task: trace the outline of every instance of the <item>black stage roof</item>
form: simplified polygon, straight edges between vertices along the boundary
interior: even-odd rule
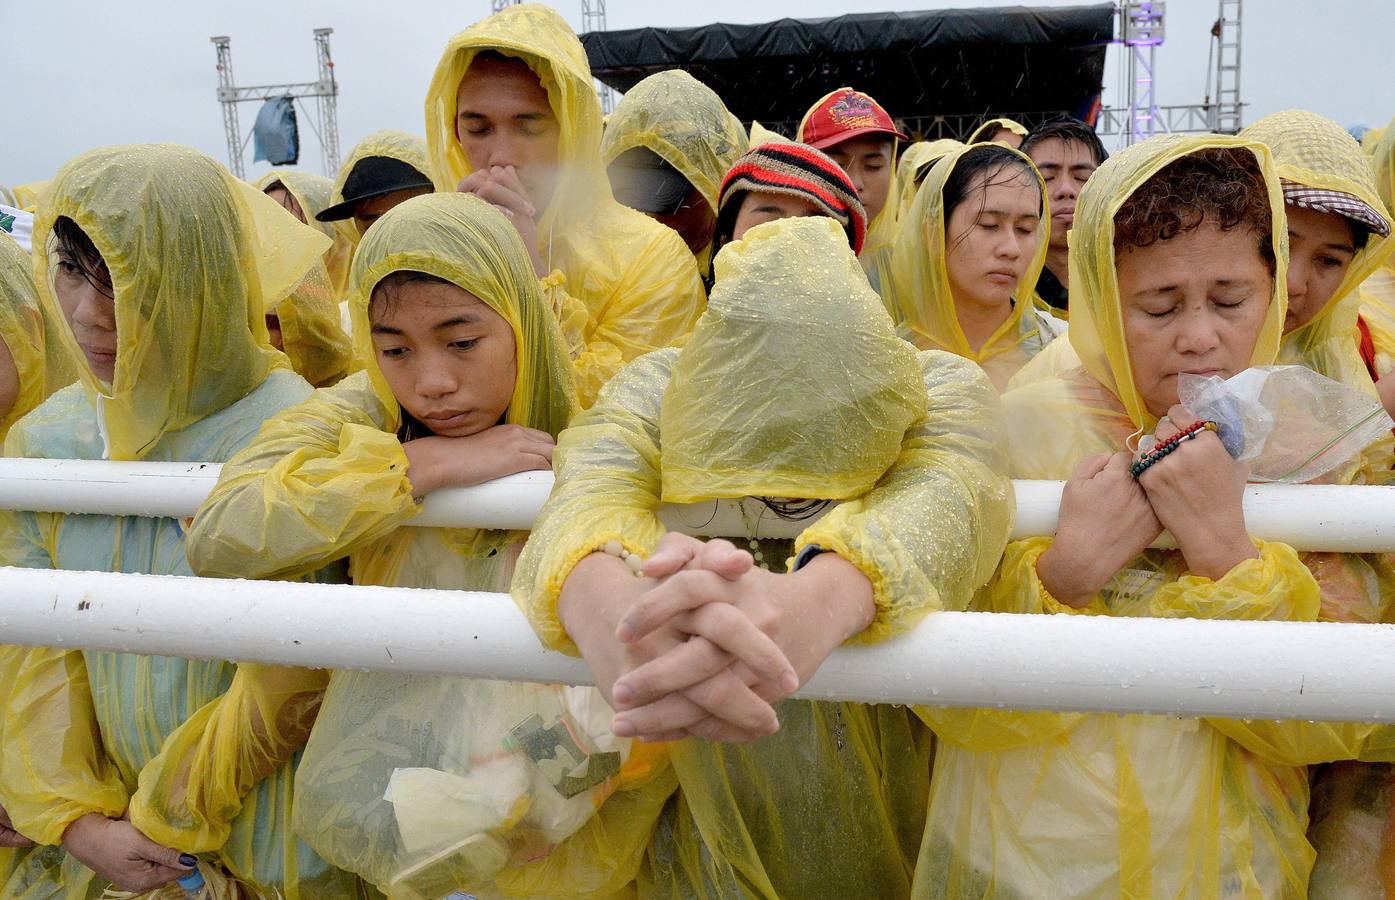
[[[1111,3],[1065,7],[1010,7],[857,14],[821,19],[787,19],[756,25],[715,24],[696,28],[648,28],[588,33],[581,36],[596,78],[622,92],[654,72],[681,67],[714,89],[743,123],[758,120],[770,125],[797,123],[813,101],[845,84],[872,94],[894,117],[910,122],[940,116],[963,117],[968,121],[991,115],[1046,114],[1065,111],[1084,116],[1101,92],[1106,46],[1114,37],[1115,6]]]

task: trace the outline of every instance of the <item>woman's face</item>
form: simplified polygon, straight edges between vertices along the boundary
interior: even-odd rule
[[[61,310],[94,376],[106,384],[113,384],[118,343],[113,290],[108,285],[97,286],[84,272],[84,263],[60,247],[55,251],[57,255],[52,287]],[[97,268],[105,272],[105,267],[87,265],[88,270]]]
[[[512,400],[517,371],[515,335],[509,323],[486,303],[456,285],[431,282],[409,282],[395,286],[387,297],[376,294],[369,310],[372,340],[379,365],[399,405],[436,435],[462,438],[499,424]]]
[[[946,229],[946,263],[948,279],[955,302],[989,308],[1008,307],[1037,250],[1041,210],[1041,193],[1037,181],[1029,172],[1017,167],[1000,166],[975,177],[962,201],[951,212]]]
[[[297,199],[279,182],[266,189],[265,193],[303,223],[308,224],[306,214]]]
[[[1339,215],[1286,205],[1290,253],[1287,280],[1289,298],[1284,328],[1287,333],[1306,324],[1318,315],[1335,293],[1357,252],[1349,220]]]
[[[788,218],[822,215],[824,211],[812,201],[799,196],[780,193],[750,191],[742,198],[733,229],[732,241],[740,240],[749,229],[767,222]]]
[[[1227,378],[1249,367],[1272,297],[1272,275],[1259,250],[1259,237],[1252,230],[1240,228],[1224,231],[1208,220],[1197,228],[1146,247],[1128,247],[1117,256],[1116,267],[1124,331],[1135,384],[1150,414],[1160,417],[1178,402],[1178,375],[1186,373]]]

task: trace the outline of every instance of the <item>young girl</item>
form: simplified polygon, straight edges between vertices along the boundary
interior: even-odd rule
[[[1279,179],[1265,146],[1233,137],[1162,137],[1128,148],[1099,168],[1080,196],[1071,242],[1072,316],[1069,337],[1084,366],[1006,394],[1014,475],[1031,479],[1068,479],[1056,535],[1010,543],[994,581],[974,602],[977,610],[1014,613],[1314,621],[1329,585],[1322,570],[1309,571],[1292,547],[1249,537],[1241,503],[1246,477],[1216,436],[1177,403],[1180,373],[1228,376],[1274,360],[1284,323],[1285,246]],[[1307,842],[1308,764],[1357,756],[1376,726],[927,708],[918,710],[939,737],[927,825],[916,870],[916,897],[1201,896],[1305,897],[1313,853]],[[1195,433],[1134,477],[1130,437],[1153,431],[1160,441],[1175,437],[1182,428]],[[1164,527],[1176,538],[1179,550],[1148,550]]]
[[[1063,330],[1065,324],[1034,308],[1033,291],[1046,256],[1049,221],[1044,206],[1042,181],[1029,159],[1014,150],[994,145],[976,145],[948,155],[937,162],[918,191],[891,258],[889,280],[882,279],[887,306],[908,339],[920,347],[943,349],[979,363],[1001,392],[1013,374]]]
[[[10,430],[8,455],[76,459],[222,462],[251,439],[266,418],[311,393],[266,341],[262,312],[265,299],[284,295],[317,259],[328,243],[204,155],[176,145],[143,145],[94,150],[66,164],[43,199],[36,219],[35,264],[41,300],[53,319],[66,322],[60,336],[69,357],[80,365],[79,383],[56,393]],[[318,674],[267,667],[242,667],[225,663],[92,651],[30,650],[16,668],[5,711],[0,769],[0,800],[20,832],[41,844],[60,845],[87,869],[68,873],[70,897],[108,885],[141,893],[169,882],[199,865],[215,890],[290,896],[339,896],[352,883],[294,841],[288,820],[291,768],[255,765],[264,745],[302,740],[324,681]],[[188,575],[182,523],[173,519],[7,512],[0,515],[0,562],[36,568]],[[205,795],[230,810],[228,826],[217,833],[187,824],[183,811],[189,795]],[[246,766],[206,770],[189,764],[188,750],[208,738],[224,759],[250,758]],[[11,881],[40,892],[43,880],[22,868]]]
[[[317,228],[334,242],[322,257],[322,264],[313,267],[289,295],[265,314],[271,344],[288,355],[294,370],[315,387],[331,386],[354,369],[351,341],[342,322],[339,303],[346,296],[348,271],[354,245],[343,229],[332,223],[319,222],[314,217],[329,205],[333,182],[322,176],[296,171],[274,171],[255,184],[301,222]]]
[[[389,211],[370,230],[355,255],[352,302],[355,337],[368,368],[272,420],[253,445],[230,462],[190,532],[188,556],[199,574],[270,578],[300,574],[347,556],[357,584],[492,591],[505,590],[527,533],[407,527],[421,497],[438,487],[475,484],[517,472],[550,468],[554,440],[574,410],[570,363],[519,236],[503,215],[476,196],[450,192],[412,199]],[[673,784],[662,755],[605,734],[609,713],[595,691],[454,678],[335,671],[313,736],[297,774],[296,830],[327,857],[394,897],[439,898],[455,890],[525,897],[610,896],[632,881],[653,820]],[[568,770],[601,774],[573,790],[545,760],[519,751],[562,726],[574,736]],[[592,740],[586,728],[599,713],[599,734]]]
[[[709,308],[685,347],[648,354],[625,369],[561,438],[555,457],[556,485],[521,559],[513,590],[547,645],[583,656],[616,708],[615,733],[678,740],[669,747],[682,790],[663,812],[641,879],[641,895],[664,897],[896,897],[908,892],[931,755],[927,734],[905,708],[833,702],[782,701],[844,640],[875,641],[903,632],[931,610],[962,608],[995,565],[1011,517],[996,396],[978,368],[945,353],[921,353],[897,338],[839,223],[817,214],[760,224],[720,251]],[[665,534],[656,513],[663,502],[697,502],[745,497],[753,523],[764,517],[806,518],[833,500],[843,501],[796,540],[761,540],[754,524],[748,553],[727,543]],[[650,556],[640,579],[631,570],[633,555]]]

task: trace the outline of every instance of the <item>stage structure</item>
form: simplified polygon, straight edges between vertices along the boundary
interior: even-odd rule
[[[339,134],[337,120],[337,103],[338,89],[329,41],[333,28],[314,29],[318,72],[318,79],[312,82],[290,83],[245,87],[236,86],[231,62],[230,36],[217,36],[210,38],[216,49],[219,80],[217,96],[223,110],[223,118],[228,148],[229,169],[239,178],[244,177],[243,153],[251,132],[245,137],[241,134],[237,104],[287,97],[303,101],[313,97],[316,102],[315,117],[305,117],[315,132],[321,147],[323,173],[333,179],[339,168]]]
[[[717,91],[737,117],[792,136],[804,111],[822,95],[845,84],[855,86],[875,96],[915,139],[964,138],[987,117],[1008,116],[1028,126],[1064,112],[1093,123],[1102,135],[1121,135],[1129,143],[1155,133],[1237,131],[1241,128],[1240,71],[1240,0],[1219,0],[1207,73],[1208,95],[1198,104],[1161,106],[1156,101],[1159,82],[1156,49],[1165,38],[1164,0],[1124,0],[1080,6],[1008,7],[892,13],[859,13],[824,19],[786,19],[754,25],[716,24],[693,28],[644,28],[610,31],[588,11],[604,7],[604,0],[583,0],[583,41],[596,78],[621,94],[651,73],[681,67]],[[1103,105],[1105,52],[1109,44],[1118,44],[1122,54],[1116,105]]]

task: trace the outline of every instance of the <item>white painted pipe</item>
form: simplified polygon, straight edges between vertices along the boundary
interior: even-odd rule
[[[865,702],[1280,719],[1395,722],[1395,626],[959,613],[929,615],[915,631],[873,647],[846,647],[835,652],[797,696]],[[0,643],[79,648],[198,658],[224,658],[301,666],[460,675],[509,680],[585,684],[591,676],[582,661],[543,649],[513,601],[505,594],[224,580],[0,568]]]
[[[0,459],[0,509],[191,518],[216,482],[220,465],[203,463],[121,463],[80,460]],[[1244,498],[1249,533],[1264,539],[1285,542],[1298,549],[1338,552],[1395,552],[1395,487],[1282,485],[1250,485]],[[474,487],[442,489],[425,498],[422,513],[407,523],[414,526],[528,529],[552,488],[552,472],[536,472],[510,476]],[[660,516],[671,529],[710,536],[795,537],[810,523],[781,520],[758,502],[750,500],[663,506]],[[1052,534],[1056,527],[1062,483],[1053,481],[1016,481],[1017,515],[1013,539]]]

